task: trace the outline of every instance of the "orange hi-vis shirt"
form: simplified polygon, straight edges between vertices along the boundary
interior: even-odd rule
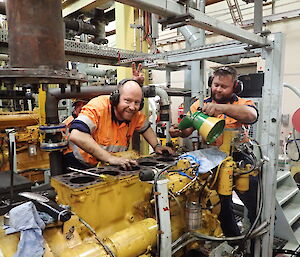
[[[241,131],[242,126],[248,126],[248,124],[238,122],[238,121],[224,114],[221,114],[216,117],[225,120],[225,130],[227,129],[231,130],[232,129],[240,129]],[[234,94],[233,99],[230,103],[230,104],[237,105],[243,105],[253,107],[257,112],[257,110],[253,101],[243,98],[239,97],[235,95]],[[193,113],[197,111],[197,110],[200,106],[200,102],[198,99],[196,102],[192,104],[190,108],[190,112]],[[223,139],[222,135],[211,145],[218,146],[219,146],[223,144]],[[206,105],[208,103],[212,102],[212,99],[213,98],[209,97],[204,99],[204,103],[202,104]],[[258,111],[257,113],[257,118],[258,116]],[[257,121],[253,122],[254,123]]]
[[[127,150],[132,136],[135,131],[142,133],[149,128],[149,123],[145,115],[138,111],[129,122],[119,122],[114,118],[113,111],[109,98],[109,96],[98,96],[87,103],[82,109],[76,120],[83,122],[87,125],[93,138],[101,147],[109,152],[119,152]],[[78,146],[74,145],[73,152],[74,156],[79,160],[94,167],[98,162],[96,158],[80,149]]]

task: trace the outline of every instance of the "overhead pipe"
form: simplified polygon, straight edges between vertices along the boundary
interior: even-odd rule
[[[204,87],[205,89],[204,80],[204,62],[202,61],[194,61],[192,62],[191,63],[191,75],[192,73],[191,85],[192,97],[199,97],[200,101],[203,101],[204,97]],[[191,26],[188,26],[190,25],[179,28],[179,30],[182,34],[186,40],[188,44],[188,47],[192,48],[202,46],[205,44],[205,31],[201,29]],[[204,13],[205,5],[205,0],[201,0],[198,4],[198,9],[202,10]]]
[[[116,90],[116,86],[104,86],[102,87],[81,87],[80,90],[73,90],[72,91],[70,87],[67,87],[64,91],[64,92],[59,88],[52,88],[48,89],[46,96],[46,123],[49,124],[57,124],[59,123],[58,112],[58,101],[62,99],[79,98],[93,98],[100,95],[107,95]]]
[[[60,88],[52,88],[48,89],[46,96],[46,124],[59,124],[58,111],[58,104],[59,100],[65,99],[76,98],[93,98],[100,95],[108,95],[112,92],[117,89],[117,86],[97,86],[93,87],[81,87],[79,91],[73,90],[68,86],[63,92]],[[178,95],[178,91],[170,90],[169,94],[166,90],[159,87],[149,86],[143,86],[143,92],[145,97],[153,97],[156,95],[160,96],[160,105],[162,109],[169,111],[170,101],[169,103],[168,95]],[[163,113],[166,114],[166,112]]]

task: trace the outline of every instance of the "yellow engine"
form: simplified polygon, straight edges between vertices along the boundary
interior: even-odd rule
[[[48,224],[43,232],[45,243],[45,256],[58,256],[69,257],[84,256],[88,257],[105,256],[131,257],[140,256],[147,257],[154,256],[158,253],[162,256],[170,256],[171,252],[175,256],[182,256],[185,252],[195,248],[207,251],[204,241],[223,236],[218,217],[220,210],[220,204],[219,195],[231,195],[233,188],[240,191],[247,191],[249,186],[249,174],[253,172],[255,165],[244,164],[233,161],[232,154],[233,148],[245,152],[248,145],[241,142],[236,132],[225,132],[223,150],[228,155],[215,169],[199,174],[198,169],[201,165],[182,155],[179,160],[169,156],[152,156],[137,159],[138,165],[131,171],[123,170],[115,166],[103,166],[83,171],[77,169],[70,173],[52,177],[51,184],[56,193],[56,202],[67,212],[71,213],[70,218],[64,220],[60,218],[61,213]],[[19,233],[7,235],[1,229],[0,234],[0,256],[13,256],[16,252],[19,240]],[[171,251],[165,255],[160,250],[167,245]]]
[[[221,236],[220,224],[217,219],[219,211],[219,200],[215,191],[209,189],[207,181],[209,175],[194,176],[194,167],[185,159],[178,161],[176,165],[172,157],[148,157],[138,159],[139,165],[132,171],[125,171],[113,166],[105,166],[88,170],[88,172],[93,172],[95,176],[75,172],[53,177],[51,183],[57,194],[56,199],[58,203],[70,209],[73,215],[67,222],[56,222],[47,226],[43,233],[46,247],[44,256],[116,256],[120,257],[151,256],[155,255],[158,237],[164,232],[160,230],[157,213],[156,197],[163,193],[155,190],[153,178],[148,181],[140,181],[146,176],[161,173],[161,179],[168,181],[167,185],[169,208],[165,209],[170,215],[172,242],[189,230],[196,231],[213,236]],[[19,234],[5,235],[1,230],[0,247],[4,256],[11,256],[16,252]]]

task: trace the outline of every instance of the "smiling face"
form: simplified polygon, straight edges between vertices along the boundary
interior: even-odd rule
[[[130,121],[133,117],[139,110],[142,98],[143,97],[142,90],[139,84],[134,81],[128,81],[119,89],[120,91],[120,97],[118,105],[115,108],[115,114],[117,119],[121,121]]]
[[[211,94],[212,98],[216,103],[223,104],[230,102],[231,99],[234,91],[234,80],[232,75],[228,74],[229,75],[215,75],[212,82],[211,89]]]

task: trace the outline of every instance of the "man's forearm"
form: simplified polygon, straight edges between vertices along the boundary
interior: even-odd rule
[[[250,123],[255,122],[255,121],[257,118],[257,114],[256,110],[252,107],[243,105],[234,105],[226,104],[225,110],[224,113],[225,114],[230,117],[233,118],[242,123]]]
[[[105,150],[100,147],[90,134],[83,132],[80,131],[76,129],[73,129],[70,135],[70,141],[77,145],[79,147],[86,152],[90,154],[99,160],[107,162],[111,156],[111,154]]]
[[[159,142],[156,135],[150,126],[142,135],[145,139],[151,146],[154,150],[155,147]]]

